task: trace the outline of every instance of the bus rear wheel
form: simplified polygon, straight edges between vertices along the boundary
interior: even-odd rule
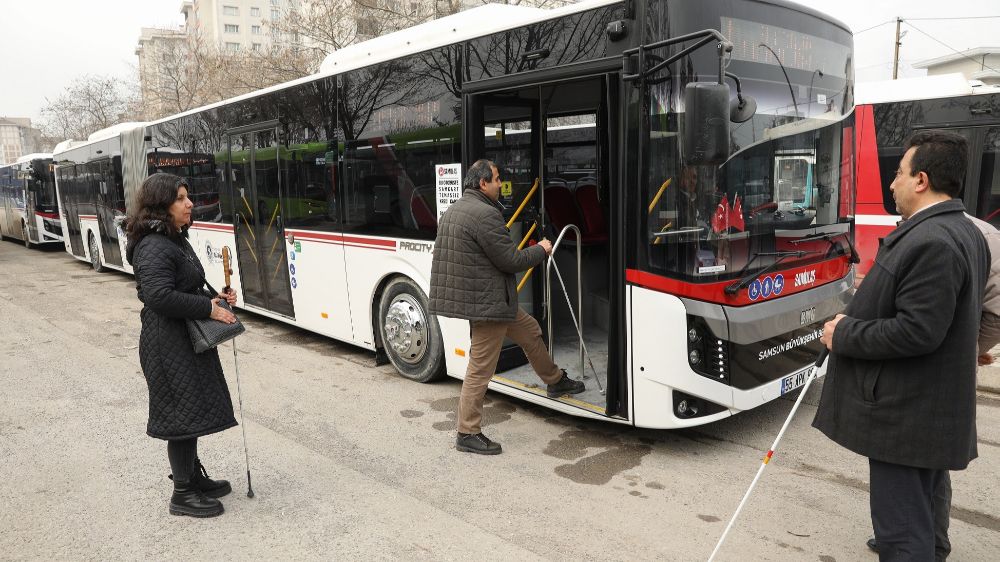
[[[102,273],[107,270],[103,265],[100,258],[99,248],[94,235],[90,232],[88,239],[88,243],[90,254],[90,261],[95,272]]]
[[[386,354],[396,369],[403,377],[419,382],[430,382],[441,378],[445,375],[443,345],[436,317],[428,313],[428,299],[422,290],[409,278],[401,277],[390,282],[383,292],[379,307],[378,328]]]

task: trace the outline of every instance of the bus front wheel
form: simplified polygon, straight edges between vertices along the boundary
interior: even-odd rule
[[[95,236],[90,232],[88,244],[90,255],[90,261],[95,272],[102,273],[106,271],[106,269],[103,265],[100,258],[99,248]]]
[[[22,226],[23,242],[27,249],[32,249],[32,244],[29,237],[29,232],[27,227],[26,222],[22,222]]]
[[[442,378],[444,374],[444,355],[439,326],[435,316],[428,313],[428,299],[422,290],[410,279],[402,277],[390,282],[386,287],[380,300],[378,320],[378,330],[386,354],[399,373],[406,378],[419,382],[428,382]]]

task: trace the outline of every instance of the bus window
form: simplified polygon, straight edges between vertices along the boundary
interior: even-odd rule
[[[998,155],[1000,151],[1000,127],[992,127],[986,130],[979,173],[979,194],[978,216],[996,226],[1000,226],[1000,159]]]

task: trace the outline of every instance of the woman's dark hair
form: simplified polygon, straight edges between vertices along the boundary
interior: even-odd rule
[[[905,142],[906,150],[916,146],[911,162],[910,176],[914,176],[921,171],[927,174],[933,191],[943,193],[955,198],[960,196],[966,173],[968,154],[968,144],[965,138],[958,134],[937,130],[928,130],[915,133]]]
[[[137,209],[125,222],[125,231],[129,240],[136,240],[152,231],[161,232],[171,238],[180,238],[186,233],[187,227],[180,229],[176,227],[169,210],[177,198],[177,194],[180,187],[188,187],[187,181],[178,176],[165,173],[156,173],[147,177],[140,186],[136,197]]]
[[[470,166],[462,186],[466,189],[480,189],[480,180],[485,181],[488,183],[492,181],[494,164],[492,161],[485,159],[480,159]]]

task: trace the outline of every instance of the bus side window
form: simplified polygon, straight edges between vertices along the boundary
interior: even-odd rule
[[[1000,127],[990,127],[985,133],[983,152],[981,158],[979,180],[979,204],[977,210],[977,215],[996,227],[1000,227],[1000,157]]]

